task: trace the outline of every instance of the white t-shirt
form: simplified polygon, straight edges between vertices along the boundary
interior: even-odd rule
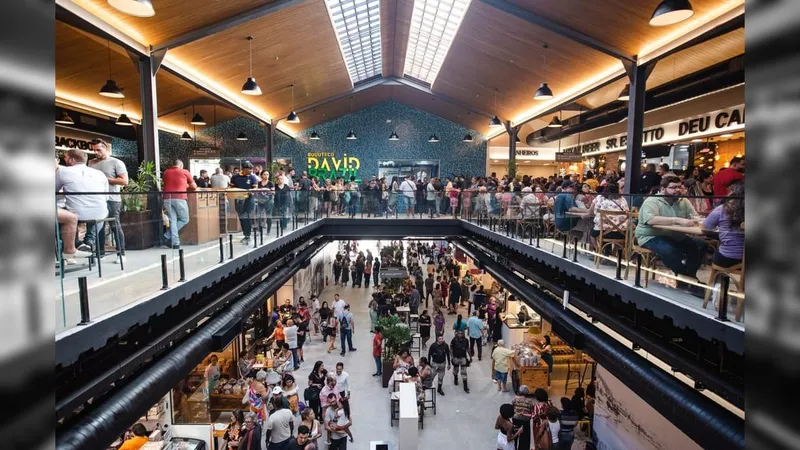
[[[230,184],[230,177],[223,174],[215,174],[210,177],[211,181],[211,188],[228,188]]]
[[[283,408],[269,415],[267,423],[267,430],[271,430],[270,442],[275,443],[279,443],[291,438],[292,434],[293,420],[291,409]]]
[[[400,185],[400,189],[403,194],[407,197],[413,198],[415,195],[416,189],[416,185],[412,182],[408,180],[406,180]]]
[[[338,318],[343,314],[346,303],[341,297],[338,301],[334,301],[333,304],[333,308],[334,316]]]
[[[339,392],[343,392],[348,393],[350,392],[349,379],[349,375],[344,369],[340,375],[336,375],[337,382],[336,386]]]
[[[60,166],[56,173],[56,191],[62,191],[68,193],[92,192],[97,193],[107,193],[109,189],[107,176],[99,170],[88,167],[84,164],[78,164],[71,166]],[[64,195],[66,209],[76,214],[79,220],[92,220],[103,219],[108,216],[107,204],[108,194],[97,194],[93,195]]]
[[[334,425],[338,425],[338,416],[336,408],[328,407],[325,411],[324,419],[326,423],[333,423]],[[346,432],[331,432],[331,438],[337,440],[342,438],[347,437]],[[344,425],[348,422],[343,422]]]
[[[550,422],[548,419],[548,424],[549,426],[552,439],[552,443],[555,444],[559,442],[560,423],[558,421],[554,422]]]
[[[319,312],[320,308],[320,303],[318,298],[314,298],[313,302],[312,303],[312,312],[313,314],[317,314]]]
[[[283,331],[285,337],[285,341],[289,346],[290,349],[296,349],[298,346],[298,328],[295,324],[290,327],[284,327]]]

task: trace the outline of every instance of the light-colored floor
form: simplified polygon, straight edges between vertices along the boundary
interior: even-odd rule
[[[398,432],[397,421],[392,428],[389,424],[389,389],[383,388],[379,377],[371,376],[376,370],[371,353],[372,335],[369,330],[370,323],[367,306],[371,298],[372,289],[344,287],[330,285],[324,290],[320,298],[330,304],[336,292],[351,305],[356,328],[352,341],[357,350],[342,357],[336,352],[328,354],[320,336],[313,337],[304,345],[305,361],[295,374],[299,385],[304,387],[309,373],[316,361],[321,360],[329,371],[333,371],[337,362],[342,361],[350,376],[352,389],[351,407],[355,442],[349,445],[348,449],[369,449],[369,441],[393,441],[397,446]],[[438,396],[436,416],[431,409],[426,412],[424,429],[420,430],[419,449],[457,449],[494,450],[497,432],[493,428],[501,404],[510,402],[513,398],[513,393],[500,393],[490,377],[491,361],[488,354],[492,347],[486,346],[482,362],[476,356],[468,371],[470,393],[466,394],[461,386],[454,386],[451,372],[447,373],[444,386],[445,397]],[[456,316],[446,316],[446,342],[453,338],[452,325]],[[563,395],[563,383],[555,383],[551,391],[556,401]],[[466,307],[460,311],[466,318]],[[419,356],[414,353],[415,363]],[[337,340],[337,350],[341,346]],[[360,250],[368,247],[361,245]]]

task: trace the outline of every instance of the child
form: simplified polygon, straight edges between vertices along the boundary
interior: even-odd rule
[[[347,426],[342,430],[349,436],[349,440],[352,444],[354,441],[353,435],[350,429],[351,425],[347,423],[351,423],[350,416],[350,410],[349,401],[345,398],[341,398],[339,401],[339,406],[336,411],[337,422],[336,425],[342,427]]]
[[[445,323],[445,319],[441,309],[437,308],[436,315],[434,319],[435,336],[443,335],[444,331]]]

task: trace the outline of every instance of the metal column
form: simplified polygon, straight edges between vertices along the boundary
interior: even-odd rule
[[[638,193],[641,174],[641,157],[643,138],[645,104],[646,82],[656,62],[652,62],[642,65],[622,60],[630,81],[630,87],[627,126],[626,164],[624,194]]]
[[[156,74],[167,51],[154,52],[150,57],[144,56],[137,56],[137,66],[139,73],[142,111],[141,130],[141,142],[139,148],[139,161],[154,161],[156,173],[161,173],[160,166],[160,157],[158,135],[158,116],[156,82]]]
[[[267,171],[271,171],[271,164],[273,160],[274,133],[273,124],[264,124],[266,134],[265,155],[266,162],[265,163],[265,168]],[[270,173],[271,176],[275,174]]]
[[[509,163],[508,167],[510,168],[513,164],[515,168],[514,175],[516,175],[516,142],[518,133],[521,127],[519,126],[512,127],[510,121],[505,121],[505,127],[507,132],[509,136]],[[509,178],[511,178],[511,172],[509,169]]]

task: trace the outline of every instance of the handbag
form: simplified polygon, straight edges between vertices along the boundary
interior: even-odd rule
[[[547,419],[541,419],[536,426],[536,430],[535,435],[536,437],[535,442],[537,450],[548,450],[552,448],[552,437],[550,431],[549,423]]]

